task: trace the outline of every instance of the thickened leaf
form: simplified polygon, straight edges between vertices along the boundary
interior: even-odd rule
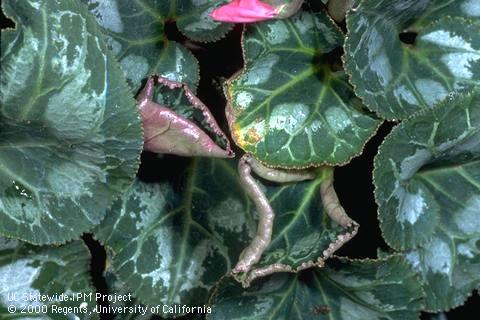
[[[263,253],[261,259],[247,272],[236,275],[237,279],[242,282],[244,286],[248,286],[253,279],[277,272],[288,271],[292,272],[315,266],[323,266],[324,260],[332,255],[335,251],[356,234],[358,225],[343,213],[333,218],[329,215],[336,215],[336,212],[326,213],[325,206],[337,208],[341,208],[333,189],[333,168],[326,167],[317,170],[317,177],[313,180],[293,183],[275,184],[263,181],[259,182],[275,214],[273,222],[273,232],[270,243]],[[335,200],[331,201],[333,192]]]
[[[135,94],[140,89],[142,80],[148,76],[157,73],[171,80],[188,83],[191,88],[195,91],[199,78],[199,70],[197,61],[188,49],[176,42],[168,40],[165,30],[166,24],[176,22],[181,31],[194,40],[205,40],[210,41],[222,37],[230,28],[228,24],[221,24],[212,20],[208,15],[221,0],[207,1],[184,0],[180,1],[132,0],[82,0],[89,4],[90,11],[96,16],[98,22],[107,36],[109,45],[118,60]]]
[[[343,41],[343,34],[324,13],[311,14],[303,12],[287,20],[272,21],[248,26],[244,32],[243,43],[245,66],[243,71],[227,84],[226,93],[228,100],[227,112],[233,137],[237,144],[246,151],[251,153],[261,161],[271,166],[288,168],[326,165],[347,163],[352,157],[359,154],[367,140],[374,134],[379,122],[363,112],[360,100],[356,98],[345,74],[340,71],[334,73],[331,58]]]
[[[90,257],[88,250],[80,240],[58,247],[35,247],[16,240],[11,240],[0,237],[0,318],[5,319],[30,319],[41,315],[41,319],[85,319],[98,319],[96,313],[88,313],[95,308],[95,291],[91,284],[89,271]],[[77,308],[78,312],[66,311],[68,308]]]
[[[480,256],[478,252],[478,242],[480,235],[480,90],[452,97],[430,110],[417,115],[397,126],[385,140],[375,160],[374,180],[376,188],[375,194],[379,209],[379,217],[385,240],[395,249],[411,249],[420,247],[414,264],[422,271],[426,283],[427,299],[427,308],[433,310],[444,310],[460,304],[472,290],[480,285]],[[425,256],[419,261],[418,254]]]
[[[325,268],[307,270],[295,275],[287,274],[280,274],[265,278],[259,281],[246,290],[242,288],[232,280],[228,278],[220,282],[210,299],[213,310],[212,314],[206,316],[208,320],[225,319],[241,319],[245,320],[256,319],[274,319],[305,320],[309,319],[372,320],[380,319],[401,320],[418,319],[420,310],[422,306],[422,290],[415,273],[401,257],[394,256],[384,260],[373,261],[367,260],[350,261],[346,259],[331,260]]]
[[[2,3],[5,13],[17,22],[17,30],[2,30],[0,137],[0,233],[38,244],[63,242],[78,236],[100,222],[114,199],[129,186],[137,170],[142,146],[142,131],[135,102],[130,95],[121,71],[108,51],[94,20],[82,4],[72,0],[40,1],[6,1]]]
[[[418,110],[428,108],[445,98],[449,93],[480,85],[480,25],[478,0],[424,0],[420,1],[400,0],[396,1],[384,0],[363,0],[355,10],[351,10],[347,16],[347,27],[349,31],[345,46],[345,67],[358,94],[369,108],[385,118],[390,119],[406,118]]]
[[[144,128],[144,150],[160,153],[184,156],[200,156],[225,158],[234,156],[228,137],[225,135],[209,110],[193,93],[187,85],[159,77],[150,77],[145,86],[137,97],[138,105]],[[170,90],[166,97],[175,98],[171,105],[163,105],[165,99],[161,92],[156,96],[163,102],[159,103],[154,101],[156,83],[167,86]],[[194,110],[201,115],[199,122],[212,134],[212,138],[194,122],[195,116]],[[221,141],[226,150],[217,145],[214,140]],[[181,89],[182,96],[173,93],[175,89]],[[172,110],[190,114],[184,116]]]

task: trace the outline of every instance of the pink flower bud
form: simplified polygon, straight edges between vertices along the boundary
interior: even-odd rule
[[[213,20],[224,22],[247,23],[268,20],[276,17],[278,14],[273,6],[262,2],[258,0],[232,0],[231,2],[214,10],[211,14]]]

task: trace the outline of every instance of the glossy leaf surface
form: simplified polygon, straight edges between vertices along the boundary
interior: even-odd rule
[[[156,76],[149,78],[143,89],[137,96],[137,101],[143,123],[144,135],[144,150],[158,153],[185,156],[196,156],[230,158],[235,156],[231,149],[229,140],[218,124],[208,108],[191,90],[187,85]],[[156,84],[168,91],[161,90],[156,94]],[[221,147],[215,142],[220,142]]]
[[[109,46],[118,60],[135,94],[140,89],[142,80],[153,74],[159,74],[171,80],[188,83],[191,88],[195,91],[199,78],[199,68],[196,59],[186,47],[179,43],[167,39],[166,25],[175,23],[180,31],[193,40],[206,41],[211,41],[221,38],[230,29],[230,25],[216,22],[211,19],[209,14],[215,7],[223,2],[222,0],[206,1],[185,0],[179,1],[167,1],[145,0],[132,1],[128,0],[83,0],[88,2],[90,11],[96,16],[98,23],[102,26],[102,30],[107,36]]]
[[[115,276],[111,270],[107,269],[103,274],[107,287],[108,294],[115,295],[125,295],[133,298],[123,301],[116,301],[115,303],[111,302],[108,304],[112,307],[121,308],[125,308],[129,311],[125,313],[119,313],[115,314],[114,319],[123,320],[153,320],[157,318],[155,315],[150,312],[151,308],[140,303],[140,301],[131,295],[131,290]]]
[[[221,277],[229,273],[234,266],[242,250],[254,236],[256,229],[256,209],[240,185],[233,161],[204,159],[194,160],[188,167],[183,180],[177,174],[168,181],[156,184],[137,182],[121,200],[116,202],[106,219],[95,232],[98,239],[113,251],[112,261],[113,271],[142,302],[150,305],[179,303],[189,305],[201,305],[206,299],[208,291]],[[258,266],[266,266],[273,263],[282,263],[295,268],[306,262],[321,258],[331,242],[346,231],[323,213],[318,187],[324,177],[320,176],[317,180],[283,185],[262,184],[272,205],[279,212],[275,221],[273,239]]]
[[[35,247],[16,240],[10,240],[0,236],[0,319],[37,319],[40,315],[42,320],[54,320],[81,319],[85,320],[98,319],[97,313],[92,312],[96,306],[95,297],[95,291],[91,285],[89,272],[90,260],[90,255],[86,247],[80,240],[58,247]],[[67,308],[82,307],[81,312],[74,313]],[[13,307],[16,311],[11,313]],[[65,301],[64,295],[69,301]]]
[[[467,237],[457,236],[453,236],[449,233],[442,231],[438,231],[428,243],[422,246],[417,249],[408,251],[405,256],[417,272],[421,273],[423,287],[426,293],[425,304],[425,309],[431,312],[446,311],[456,307],[461,306],[468,297],[473,294],[473,290],[479,288],[480,284],[480,248],[479,250],[480,236],[478,233]]]
[[[229,104],[227,111],[234,140],[243,149],[270,166],[287,168],[315,166],[346,163],[353,157],[361,152],[365,143],[374,134],[379,122],[363,112],[361,103],[355,96],[345,74],[341,71],[332,71],[339,67],[331,59],[332,52],[343,44],[343,36],[340,30],[325,14],[302,12],[289,19],[260,23],[247,27],[244,32],[243,43],[245,65],[243,71],[230,80],[226,87],[226,92]]]
[[[425,282],[427,295],[427,309],[432,310],[444,310],[459,305],[472,290],[480,285],[480,266],[478,242],[480,238],[480,94],[478,90],[472,93],[451,97],[431,110],[421,113],[397,126],[384,141],[375,160],[374,180],[376,187],[375,195],[379,208],[380,225],[386,241],[396,249],[417,249],[407,255],[423,276]]]
[[[75,1],[31,1],[3,1],[2,5],[5,13],[17,22],[17,30],[2,30],[0,136],[0,233],[38,244],[64,242],[78,236],[100,222],[113,200],[129,186],[138,168],[140,152],[142,148],[142,130],[135,102],[131,96],[120,68],[108,51],[100,31],[84,5]]]
[[[363,0],[347,16],[348,33],[345,48],[345,67],[350,76],[357,93],[371,110],[388,119],[397,119],[406,118],[420,109],[426,109],[445,98],[450,93],[480,85],[480,18],[478,0],[425,0],[419,1],[401,0],[397,1],[383,0]]]
[[[112,270],[131,290],[132,294],[146,304],[151,305],[164,304],[171,305],[179,303],[194,306],[203,304],[212,285],[222,276],[229,272],[250,234],[254,232],[255,221],[245,194],[236,181],[236,171],[224,161],[194,160],[192,164],[188,167],[183,179],[179,177],[157,184],[135,183],[122,200],[115,203],[110,213],[95,233],[99,240],[112,250]]]

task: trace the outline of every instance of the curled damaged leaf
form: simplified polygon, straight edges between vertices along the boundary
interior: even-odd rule
[[[266,167],[249,155],[245,155],[241,159],[238,166],[240,181],[249,196],[254,203],[259,217],[256,235],[251,242],[243,251],[232,273],[235,279],[242,283],[247,288],[254,279],[278,272],[297,272],[315,266],[323,266],[325,259],[329,257],[344,244],[356,235],[359,225],[347,216],[333,188],[333,175],[331,169],[325,172],[304,170],[278,170]],[[328,245],[326,249],[318,252],[324,254],[320,257],[315,248],[312,248],[313,255],[304,256],[293,263],[282,261],[278,257],[279,252],[285,249],[274,248],[272,255],[272,243],[278,242],[278,238],[289,228],[289,223],[279,231],[275,230],[274,240],[272,241],[275,227],[275,213],[274,204],[279,195],[269,198],[263,188],[251,175],[252,170],[259,176],[270,181],[288,183],[309,180],[309,187],[307,199],[311,201],[311,196],[317,192],[310,192],[319,190],[321,198],[323,210],[342,231],[326,238],[330,242],[321,244]],[[284,206],[277,206],[277,211],[287,211]],[[302,239],[295,242],[307,241]],[[272,257],[265,259],[268,254]],[[314,246],[321,246],[317,242]],[[266,250],[271,251],[265,255]],[[345,228],[348,232],[344,233]]]
[[[353,0],[331,0],[329,1],[328,2],[328,12],[332,19],[336,21],[336,22],[340,22],[344,20],[347,12],[354,5]]]
[[[232,0],[230,3],[216,9],[211,14],[213,20],[224,22],[244,23],[248,23],[280,18],[288,18],[297,12],[303,3],[303,0],[269,0],[265,1],[253,0]]]
[[[159,153],[172,154],[182,156],[199,156],[225,158],[234,157],[229,140],[220,128],[209,110],[193,93],[188,86],[182,83],[169,80],[162,77],[150,77],[147,82],[144,88],[137,97],[138,104],[144,127],[144,149],[152,152]],[[192,107],[201,111],[205,120],[205,124],[209,126],[213,134],[225,142],[225,150],[219,146],[200,128],[192,121],[178,114],[167,107],[159,104],[153,101],[153,97],[155,82],[166,86],[170,89],[176,89],[181,88]]]

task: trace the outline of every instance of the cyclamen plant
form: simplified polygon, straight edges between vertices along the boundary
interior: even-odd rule
[[[294,0],[173,1],[137,0],[3,0],[2,11],[16,26],[1,31],[0,145],[0,317],[60,319],[133,319],[182,317],[186,319],[378,319],[406,320],[423,318],[443,319],[453,314],[441,314],[459,306],[480,289],[480,0],[357,0],[304,1]],[[379,247],[377,258],[352,259],[341,255],[340,247],[353,244],[362,228],[343,208],[349,198],[334,191],[334,171],[358,156],[383,123],[396,124],[383,140],[374,161],[373,180],[379,225],[387,246]],[[231,36],[232,23],[242,23],[241,47],[244,66],[222,82],[225,105],[205,105],[199,85],[199,64],[191,51],[221,45],[220,38]],[[90,244],[88,233],[107,251],[100,270],[90,270],[91,255],[84,241]],[[135,298],[109,302],[111,315],[99,314],[96,303],[105,307],[109,299],[92,300],[88,294],[97,290],[108,297],[129,296]],[[173,22],[186,40],[182,43],[169,40],[167,30]],[[72,299],[23,299],[24,295],[49,297],[64,294]],[[104,274],[94,287],[90,274]],[[376,212],[350,213],[354,217]],[[352,181],[351,193],[359,192]],[[144,306],[146,313],[135,312]]]

